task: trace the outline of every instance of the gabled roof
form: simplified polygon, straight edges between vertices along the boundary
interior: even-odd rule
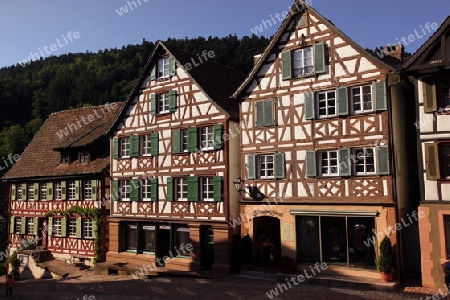
[[[392,71],[396,70],[392,67],[369,53],[340,30],[329,20],[324,17],[317,11],[302,0],[295,0],[287,16],[284,20],[275,34],[259,60],[245,80],[232,95],[233,98],[238,98],[239,96],[251,82],[254,77],[265,63],[271,52],[282,36],[285,30],[297,13],[300,13],[299,9],[303,8],[311,14],[312,14],[324,23],[328,28],[333,28],[340,37],[349,44],[350,44],[358,51],[365,55],[368,60],[377,65]]]
[[[79,163],[76,161],[66,165],[60,164],[60,150],[88,146],[103,136],[107,137],[108,132],[120,113],[124,106],[125,102],[118,102],[99,106],[88,107],[62,111],[51,114],[21,155],[20,158],[6,174],[1,178],[7,180],[23,178],[62,176],[81,174],[102,172],[109,164],[109,155],[99,158],[95,158],[89,163]],[[106,140],[104,147],[109,149],[109,144]]]
[[[404,65],[403,68],[407,70],[412,68],[414,64],[418,63],[419,59],[424,55],[430,54],[428,53],[436,44],[441,42],[440,38],[444,35],[450,30],[450,14],[444,21],[441,25],[436,31],[414,54]],[[447,62],[450,61],[449,49],[447,49]],[[434,67],[434,65],[430,65],[430,67]]]
[[[130,105],[143,83],[145,79],[150,73],[152,67],[155,63],[161,53],[165,51],[169,53],[199,87],[211,101],[215,103],[220,110],[234,119],[239,119],[239,107],[235,100],[229,97],[237,87],[245,78],[245,74],[230,68],[217,64],[210,59],[206,60],[203,57],[200,63],[198,56],[181,50],[159,41],[156,45],[126,101],[126,108]],[[193,67],[188,70],[184,66],[189,63]],[[119,117],[117,123],[121,122]]]

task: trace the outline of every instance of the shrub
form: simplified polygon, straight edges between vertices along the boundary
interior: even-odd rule
[[[393,273],[394,271],[394,253],[390,238],[386,236],[385,236],[381,242],[379,248],[380,252],[379,257],[377,261],[378,270],[381,272],[388,273]]]

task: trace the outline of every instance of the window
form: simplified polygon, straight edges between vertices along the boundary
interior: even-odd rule
[[[169,77],[169,57],[165,57],[160,59],[159,59],[157,63],[158,72],[157,75],[158,78],[162,78]]]
[[[276,153],[274,154],[248,155],[247,158],[247,179],[285,179],[285,157],[284,153]]]
[[[425,162],[426,176],[428,180],[446,180],[450,179],[450,142],[446,141],[439,141],[434,143],[425,143]]]
[[[26,234],[32,235],[33,233],[34,235],[34,218],[26,218],[27,226]]]
[[[450,112],[450,72],[441,72],[436,76],[429,76],[421,78],[423,90],[424,111],[428,113],[437,111],[441,113],[446,113]]]
[[[141,155],[146,156],[150,156],[151,154],[151,135],[147,134],[148,135],[142,135],[140,136],[141,150]]]
[[[339,166],[338,155],[338,151],[336,150],[333,150],[329,151],[324,151],[320,153],[320,165],[321,175],[324,176],[334,176],[339,175],[339,171],[338,164]]]
[[[140,247],[139,247],[142,253],[154,253],[156,250],[156,228],[154,224],[142,224],[140,228]]]
[[[71,161],[71,157],[69,152],[61,152],[61,164],[69,164]]]
[[[20,217],[15,217],[14,221],[15,223],[15,233],[17,234],[21,234],[22,224],[22,218]]]
[[[141,181],[141,195],[142,201],[150,201],[152,200],[151,195],[151,183],[149,179],[145,179]]]
[[[181,132],[181,152],[188,152],[188,134],[188,129],[183,129],[179,132]]]
[[[119,200],[122,201],[130,201],[130,195],[131,189],[130,180],[119,180],[119,188],[118,192]]]
[[[52,223],[52,235],[57,236],[61,236],[62,234],[62,218],[53,218]]]
[[[259,178],[274,178],[274,155],[259,155],[258,158],[258,168]]]
[[[28,200],[35,200],[35,188],[34,184],[28,184]]]
[[[47,201],[47,194],[48,192],[47,187],[47,183],[41,183],[40,188],[40,199],[45,201],[46,199]]]
[[[123,240],[124,238],[123,244],[124,250],[127,251],[132,252],[136,252],[137,250],[137,236],[138,238],[137,231],[137,225],[135,224],[124,224],[124,228],[123,226],[124,231]]]
[[[85,180],[83,183],[83,199],[86,200],[92,200],[92,185],[91,180]]]
[[[79,162],[82,163],[88,163],[90,160],[90,153],[87,151],[80,151],[79,154]]]
[[[69,218],[68,223],[68,229],[69,237],[77,237],[77,219],[75,218]]]
[[[174,244],[175,242],[176,247],[180,247],[182,245],[186,245],[190,244],[190,240],[189,227],[181,226],[173,226],[176,228],[175,235],[175,239]],[[184,251],[179,251],[179,255],[176,256],[186,257],[189,257],[189,253]]]
[[[17,185],[16,190],[16,199],[19,200],[23,200],[23,190],[21,186],[21,184],[17,184],[16,187]]]
[[[325,92],[319,92],[318,95],[318,107],[319,117],[325,117],[336,116],[337,113],[336,108],[336,92],[334,91],[327,91]]]
[[[168,113],[170,112],[170,103],[169,92],[164,92],[166,93],[161,93],[156,95],[157,99],[158,107],[158,112],[159,114]]]
[[[213,126],[208,126],[204,127],[200,127],[199,129],[200,137],[200,146],[201,150],[213,150],[214,148],[214,133]]]
[[[448,112],[450,112],[450,75],[447,74],[447,76],[440,76],[440,81],[438,85],[440,94],[439,95],[441,106],[443,111]]]
[[[353,107],[353,111],[356,113],[368,112],[373,111],[372,92],[372,86],[370,85],[363,85],[365,86],[352,87],[351,90],[351,94]]]
[[[86,238],[93,238],[93,219],[89,218],[84,218],[82,222],[83,230],[83,237]]]
[[[370,174],[375,173],[375,164],[374,149],[372,148],[356,148],[358,149],[354,149],[354,166],[355,174]]]
[[[55,196],[55,200],[62,200],[62,191],[61,182],[57,182],[54,184]]]
[[[445,239],[446,251],[446,258],[449,258],[450,256],[450,215],[445,215],[443,216],[444,226]]]
[[[188,195],[188,185],[187,178],[175,178],[175,189],[176,201],[187,201]]]
[[[201,183],[201,200],[204,201],[214,201],[214,186],[213,177],[202,177],[200,181]]]
[[[76,185],[75,181],[69,181],[68,184],[68,199],[71,200],[76,200]]]
[[[299,49],[295,50],[293,59],[294,61],[293,67],[294,77],[300,77],[309,75],[313,73],[314,73],[313,58],[313,52],[312,47],[306,47],[308,48]]]
[[[275,101],[271,100],[262,100],[264,101],[260,101],[256,102],[256,126],[258,127],[275,125],[274,106]]]
[[[130,137],[121,137],[123,138],[119,138],[119,147],[120,145],[119,153],[119,157],[130,157]]]

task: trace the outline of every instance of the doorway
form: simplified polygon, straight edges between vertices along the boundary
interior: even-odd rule
[[[171,248],[171,226],[168,224],[161,224],[160,226],[159,224],[159,229],[157,232],[157,239],[156,254],[156,258],[163,258],[164,256],[168,256]],[[160,263],[159,267],[165,266],[165,262],[161,259],[157,259]]]
[[[255,217],[253,220],[253,226],[254,230],[253,234],[254,244],[254,258],[255,266],[263,266],[261,254],[262,245],[264,237],[268,237],[270,242],[275,246],[272,252],[273,258],[276,262],[281,256],[281,246],[280,225],[280,221],[277,217],[264,216],[259,217]]]
[[[200,233],[201,255],[201,266],[202,270],[208,271],[212,271],[212,266],[214,262],[214,234],[212,226],[202,225],[200,227]]]

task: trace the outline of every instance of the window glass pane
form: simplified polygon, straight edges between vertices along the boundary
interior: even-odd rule
[[[137,226],[133,224],[124,224],[124,250],[129,251],[135,252],[137,249]]]
[[[92,238],[93,236],[93,220],[91,219],[83,219],[83,237],[86,238]]]
[[[146,225],[143,225],[141,228],[140,249],[144,252],[155,252],[156,250],[156,234],[155,225],[151,225],[150,224]]]
[[[74,218],[69,218],[68,223],[68,233],[70,237],[76,237],[76,219]]]
[[[189,227],[179,227],[177,229],[176,227],[175,240],[175,247],[180,248],[180,247],[182,244],[186,245],[190,243]],[[180,256],[188,256],[188,253],[184,254],[184,252],[179,250]]]
[[[450,145],[445,145],[443,146],[444,158],[444,172],[443,176],[446,178],[449,178],[450,176]]]

